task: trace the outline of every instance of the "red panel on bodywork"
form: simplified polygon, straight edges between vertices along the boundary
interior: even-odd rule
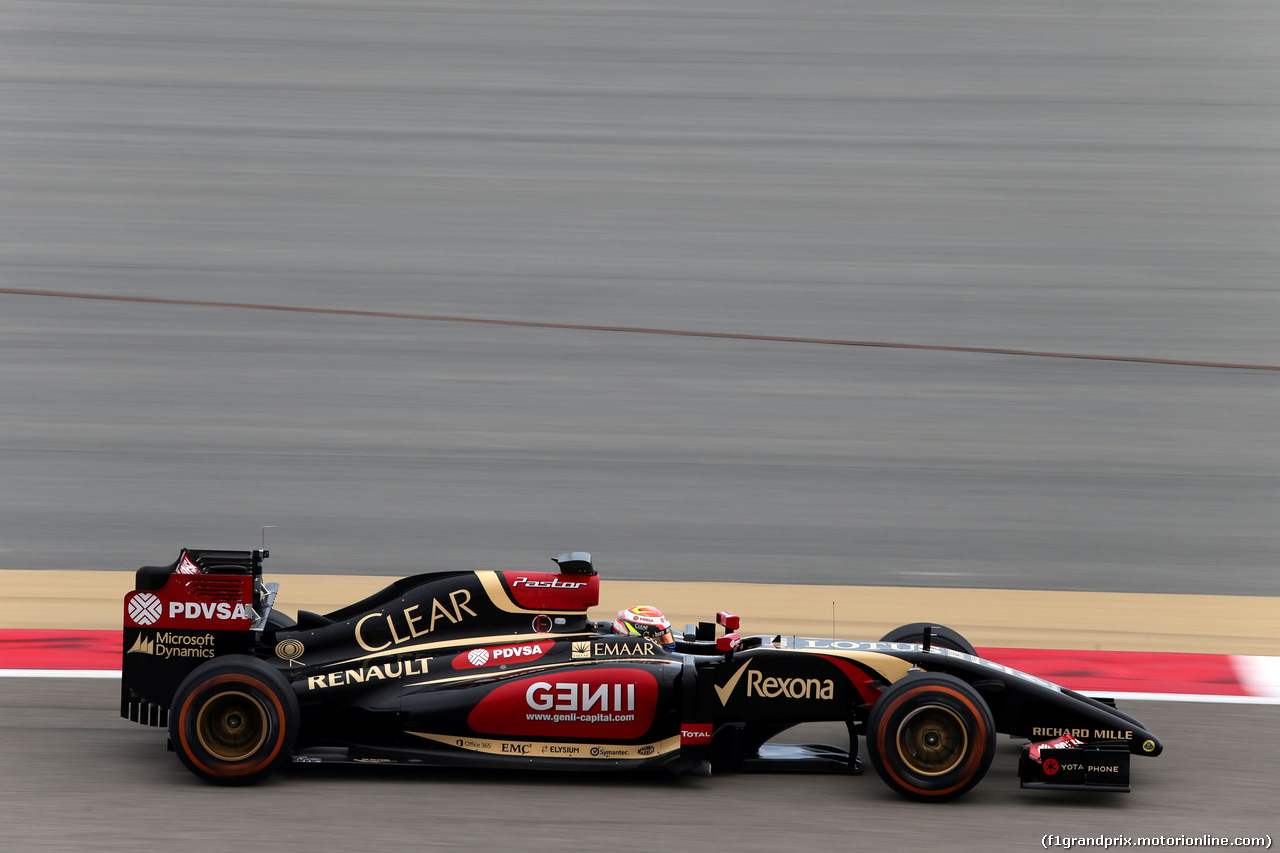
[[[599,604],[599,575],[568,574],[545,572],[498,572],[515,603],[520,607],[535,611],[584,611]]]
[[[879,698],[880,692],[873,684],[873,678],[863,670],[850,661],[834,656],[820,655],[821,658],[833,664],[842,671],[866,704],[872,704]]]
[[[535,736],[570,739],[631,739],[643,736],[652,726],[658,698],[658,684],[655,675],[642,669],[616,668],[547,672],[501,685],[481,700],[468,716],[468,725],[478,733]]]
[[[152,591],[132,591],[125,596],[123,618],[125,627],[136,627],[203,630],[218,629],[226,630],[247,629],[252,625],[252,577],[247,575],[181,575],[173,574],[161,589]]]

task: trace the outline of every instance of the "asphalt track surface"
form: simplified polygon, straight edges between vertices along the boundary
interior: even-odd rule
[[[0,2],[0,568],[124,570],[172,558],[178,547],[251,547],[269,524],[273,573],[400,574],[431,567],[533,568],[561,550],[591,549],[607,578],[1277,596],[1280,408],[1280,226],[1280,10],[1270,2],[1003,3],[721,2],[63,2]],[[19,850],[210,848],[268,838],[278,847],[592,847],[655,829],[666,847],[713,841],[733,849],[1034,848],[1044,833],[1181,829],[1193,834],[1253,834],[1276,803],[1274,708],[1167,705],[1140,709],[1170,745],[1160,760],[1137,762],[1135,794],[1098,800],[1026,794],[990,781],[964,802],[933,812],[890,799],[875,778],[577,779],[337,774],[231,793],[194,786],[152,733],[117,720],[109,682],[6,679],[1,685],[5,845]]]
[[[1278,759],[1276,742],[1264,735],[1274,728],[1275,707],[1130,702],[1126,707],[1166,739],[1166,753],[1157,759],[1132,761],[1134,790],[1128,796],[1021,791],[1015,778],[1019,743],[1003,738],[986,779],[960,801],[931,805],[908,803],[889,791],[870,768],[860,777],[817,775],[715,775],[704,777],[437,770],[293,768],[248,789],[219,789],[195,780],[164,747],[164,733],[112,717],[118,709],[118,680],[6,679],[0,696],[1,798],[6,850],[127,851],[142,849],[224,850],[241,846],[270,850],[490,849],[542,851],[603,848],[642,837],[662,849],[841,851],[857,849],[1036,850],[1043,836],[1277,836],[1271,791]],[[813,726],[796,739],[843,744],[842,727]]]

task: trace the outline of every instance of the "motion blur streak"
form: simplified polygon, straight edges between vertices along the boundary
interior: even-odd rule
[[[1280,366],[1240,364],[1144,357],[1046,352],[987,347],[968,347],[796,337],[790,336],[575,324],[361,310],[169,299],[160,298],[0,288],[0,293],[61,298],[88,299],[202,307],[211,307],[391,318],[426,321],[468,323],[568,330],[617,332],[775,342],[802,343],[836,346],[865,347],[1077,359],[1253,370],[1280,371]]]

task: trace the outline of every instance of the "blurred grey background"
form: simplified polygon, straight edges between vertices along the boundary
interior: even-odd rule
[[[0,289],[1043,351],[1280,366],[1280,6],[1269,2],[716,2],[380,2],[376,1],[0,2]],[[524,328],[6,294],[0,304],[0,568],[127,569],[175,558],[178,547],[253,547],[270,523],[271,570],[392,574],[443,567],[546,567],[559,550],[591,549],[606,577],[1280,594],[1280,372],[1256,370]]]

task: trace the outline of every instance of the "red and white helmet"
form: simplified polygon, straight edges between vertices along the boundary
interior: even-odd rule
[[[620,611],[613,625],[613,630],[619,634],[651,638],[667,651],[674,651],[675,643],[669,621],[659,609],[645,604]]]

